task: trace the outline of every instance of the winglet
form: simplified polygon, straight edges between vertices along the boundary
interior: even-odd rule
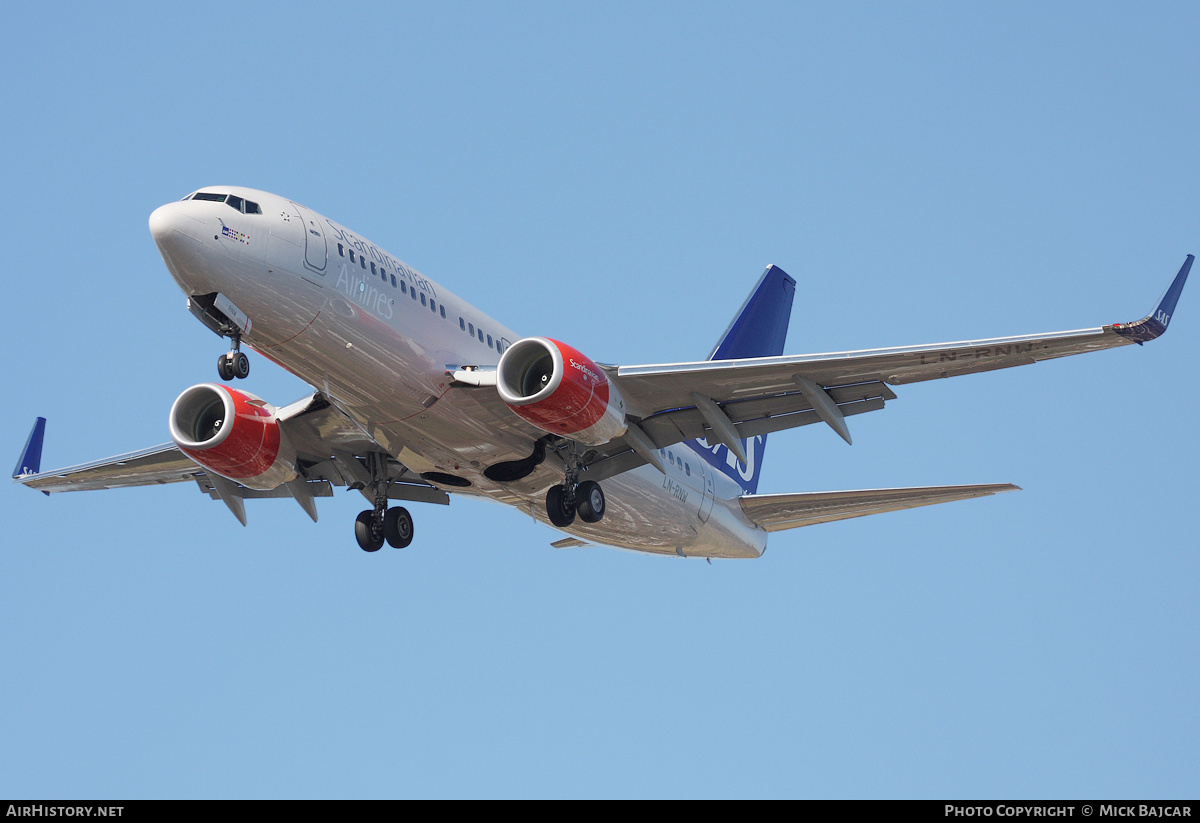
[[[40,470],[40,465],[44,439],[46,419],[42,417],[37,417],[26,443],[13,472],[14,479],[28,475],[37,474]]]
[[[1139,344],[1155,339],[1165,333],[1194,260],[1194,255],[1188,254],[1181,268],[1154,310],[1144,318],[1134,322],[1122,324],[1113,324],[1112,328],[1114,332],[1130,339]]]

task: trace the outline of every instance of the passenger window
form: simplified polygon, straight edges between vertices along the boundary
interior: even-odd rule
[[[358,262],[356,260],[355,254],[353,250],[350,250],[349,253],[350,259],[352,263]]]
[[[684,466],[686,475],[689,476],[691,475],[690,468],[690,464],[689,464],[685,462]]]
[[[445,308],[443,303],[439,308],[441,317],[446,320],[446,313]]]
[[[344,257],[345,255],[343,245],[340,243],[338,243],[337,246],[339,252],[339,256],[340,256]]]
[[[470,336],[474,336],[474,331],[475,333],[474,327],[472,323],[468,323],[468,332]]]
[[[415,286],[409,289],[409,293],[412,300],[416,302],[417,296],[417,291]]]
[[[487,344],[491,349],[493,346],[493,340],[490,334],[488,335],[487,336]]]
[[[370,270],[373,276],[377,273],[376,268],[375,262],[371,262],[370,265]]]
[[[431,298],[429,302],[430,307],[432,312],[436,314],[437,310],[437,306],[436,302]]]
[[[477,331],[477,336],[480,342],[483,342],[484,338],[484,332],[481,327]]]
[[[464,318],[460,317],[459,320],[460,329],[465,330],[466,328],[466,324]]]
[[[422,293],[420,296],[420,301],[422,306],[426,306],[427,302],[426,296]]]
[[[367,267],[365,258],[360,254],[359,260],[361,268],[365,271]]]
[[[393,273],[391,276],[390,274],[390,280],[392,287],[396,287],[397,283],[397,279]]]
[[[231,194],[225,202],[237,211],[242,212],[242,198],[232,195]]]

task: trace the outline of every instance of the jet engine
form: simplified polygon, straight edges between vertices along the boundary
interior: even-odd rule
[[[540,429],[591,445],[601,445],[623,435],[627,430],[624,401],[603,370],[573,347],[548,338],[534,337],[518,340],[504,352],[497,367],[497,386],[500,397],[516,414]]]
[[[177,398],[170,411],[169,426],[172,438],[181,451],[204,468],[249,488],[264,490],[272,489],[297,477],[295,453],[288,445],[275,416],[275,409],[253,395],[217,384],[200,384],[187,389]]]

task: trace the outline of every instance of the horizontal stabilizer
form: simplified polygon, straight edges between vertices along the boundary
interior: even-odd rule
[[[1018,490],[1018,486],[1010,484],[943,486],[781,494],[751,495],[739,498],[743,511],[750,520],[769,532],[777,531],[845,519],[978,497]]]

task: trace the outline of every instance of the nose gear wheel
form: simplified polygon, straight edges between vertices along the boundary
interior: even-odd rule
[[[227,382],[233,379],[244,379],[248,377],[250,372],[250,364],[248,356],[240,350],[240,336],[233,336],[233,349],[219,357],[217,366],[219,375],[222,380]]]

